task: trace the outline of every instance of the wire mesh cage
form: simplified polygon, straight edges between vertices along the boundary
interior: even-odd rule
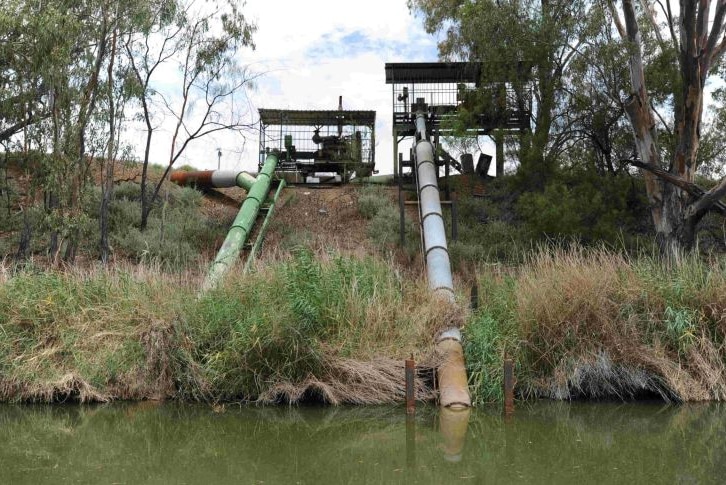
[[[332,174],[335,181],[346,182],[354,175],[358,177],[369,176],[374,171],[375,121],[375,111],[326,110],[328,111],[260,109],[260,167],[267,153],[274,150],[281,154],[276,172],[301,175],[307,182],[318,174]]]
[[[481,65],[477,63],[459,62],[447,63],[386,63],[386,84],[392,84],[393,124],[394,131],[401,136],[412,136],[415,131],[413,124],[413,107],[421,100],[427,105],[430,129],[442,133],[450,131],[455,114],[466,110],[470,116],[469,131],[478,134],[486,134],[496,128],[517,128],[528,121],[531,111],[531,98],[525,98],[523,105],[517,98],[512,83],[504,81],[482,83]]]

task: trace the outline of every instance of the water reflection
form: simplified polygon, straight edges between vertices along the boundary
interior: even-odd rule
[[[719,483],[726,474],[726,407],[717,405],[667,407],[657,404],[588,404],[542,403],[520,406],[514,418],[505,422],[498,408],[445,412],[433,407],[418,407],[416,416],[407,418],[403,408],[227,408],[221,414],[203,406],[143,403],[106,406],[0,406],[0,483],[238,483],[444,483],[461,481],[467,483],[526,481],[541,483],[624,482]]]
[[[439,411],[440,429],[443,442],[443,456],[446,461],[454,463],[461,461],[466,438],[471,408],[467,408],[459,409],[447,407],[442,407]]]

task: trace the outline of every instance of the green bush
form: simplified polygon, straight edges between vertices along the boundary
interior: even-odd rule
[[[604,176],[580,169],[571,169],[548,183],[542,192],[527,192],[522,195],[516,205],[517,213],[522,219],[525,228],[532,239],[576,239],[586,245],[605,243],[612,245],[624,245],[627,250],[638,246],[637,237],[650,231],[645,191],[637,181],[628,175],[614,176]]]
[[[322,378],[327,372],[325,365],[332,352],[353,353],[361,339],[356,337],[356,332],[365,332],[371,325],[366,319],[369,304],[382,296],[399,298],[399,283],[389,269],[375,261],[336,257],[329,263],[321,262],[310,250],[294,251],[292,259],[264,273],[253,273],[243,278],[239,278],[214,291],[188,309],[187,327],[195,344],[195,358],[201,362],[207,377],[222,397],[255,396],[275,382],[299,383],[312,375]]]

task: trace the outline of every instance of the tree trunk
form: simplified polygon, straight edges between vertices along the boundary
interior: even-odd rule
[[[117,29],[114,28],[108,70],[108,93],[109,115],[109,138],[106,157],[102,188],[102,198],[99,217],[100,232],[101,259],[104,264],[108,263],[110,255],[109,234],[109,211],[113,190],[115,147],[116,119],[116,115],[113,92],[113,71],[116,52],[117,33]]]
[[[16,254],[16,259],[21,260],[27,259],[30,248],[32,237],[32,228],[26,210],[23,210],[23,227],[20,238],[18,246],[18,250]]]

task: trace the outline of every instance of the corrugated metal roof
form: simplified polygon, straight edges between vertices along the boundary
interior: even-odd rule
[[[386,79],[387,84],[409,83],[462,82],[468,82],[475,83],[479,82],[481,73],[481,63],[459,62],[426,62],[424,63],[386,63],[385,67]]]
[[[327,125],[336,126],[340,120],[344,125],[371,126],[375,125],[376,111],[322,110],[292,110],[264,109],[260,108],[259,111],[261,122],[266,125],[309,126],[325,126]]]

